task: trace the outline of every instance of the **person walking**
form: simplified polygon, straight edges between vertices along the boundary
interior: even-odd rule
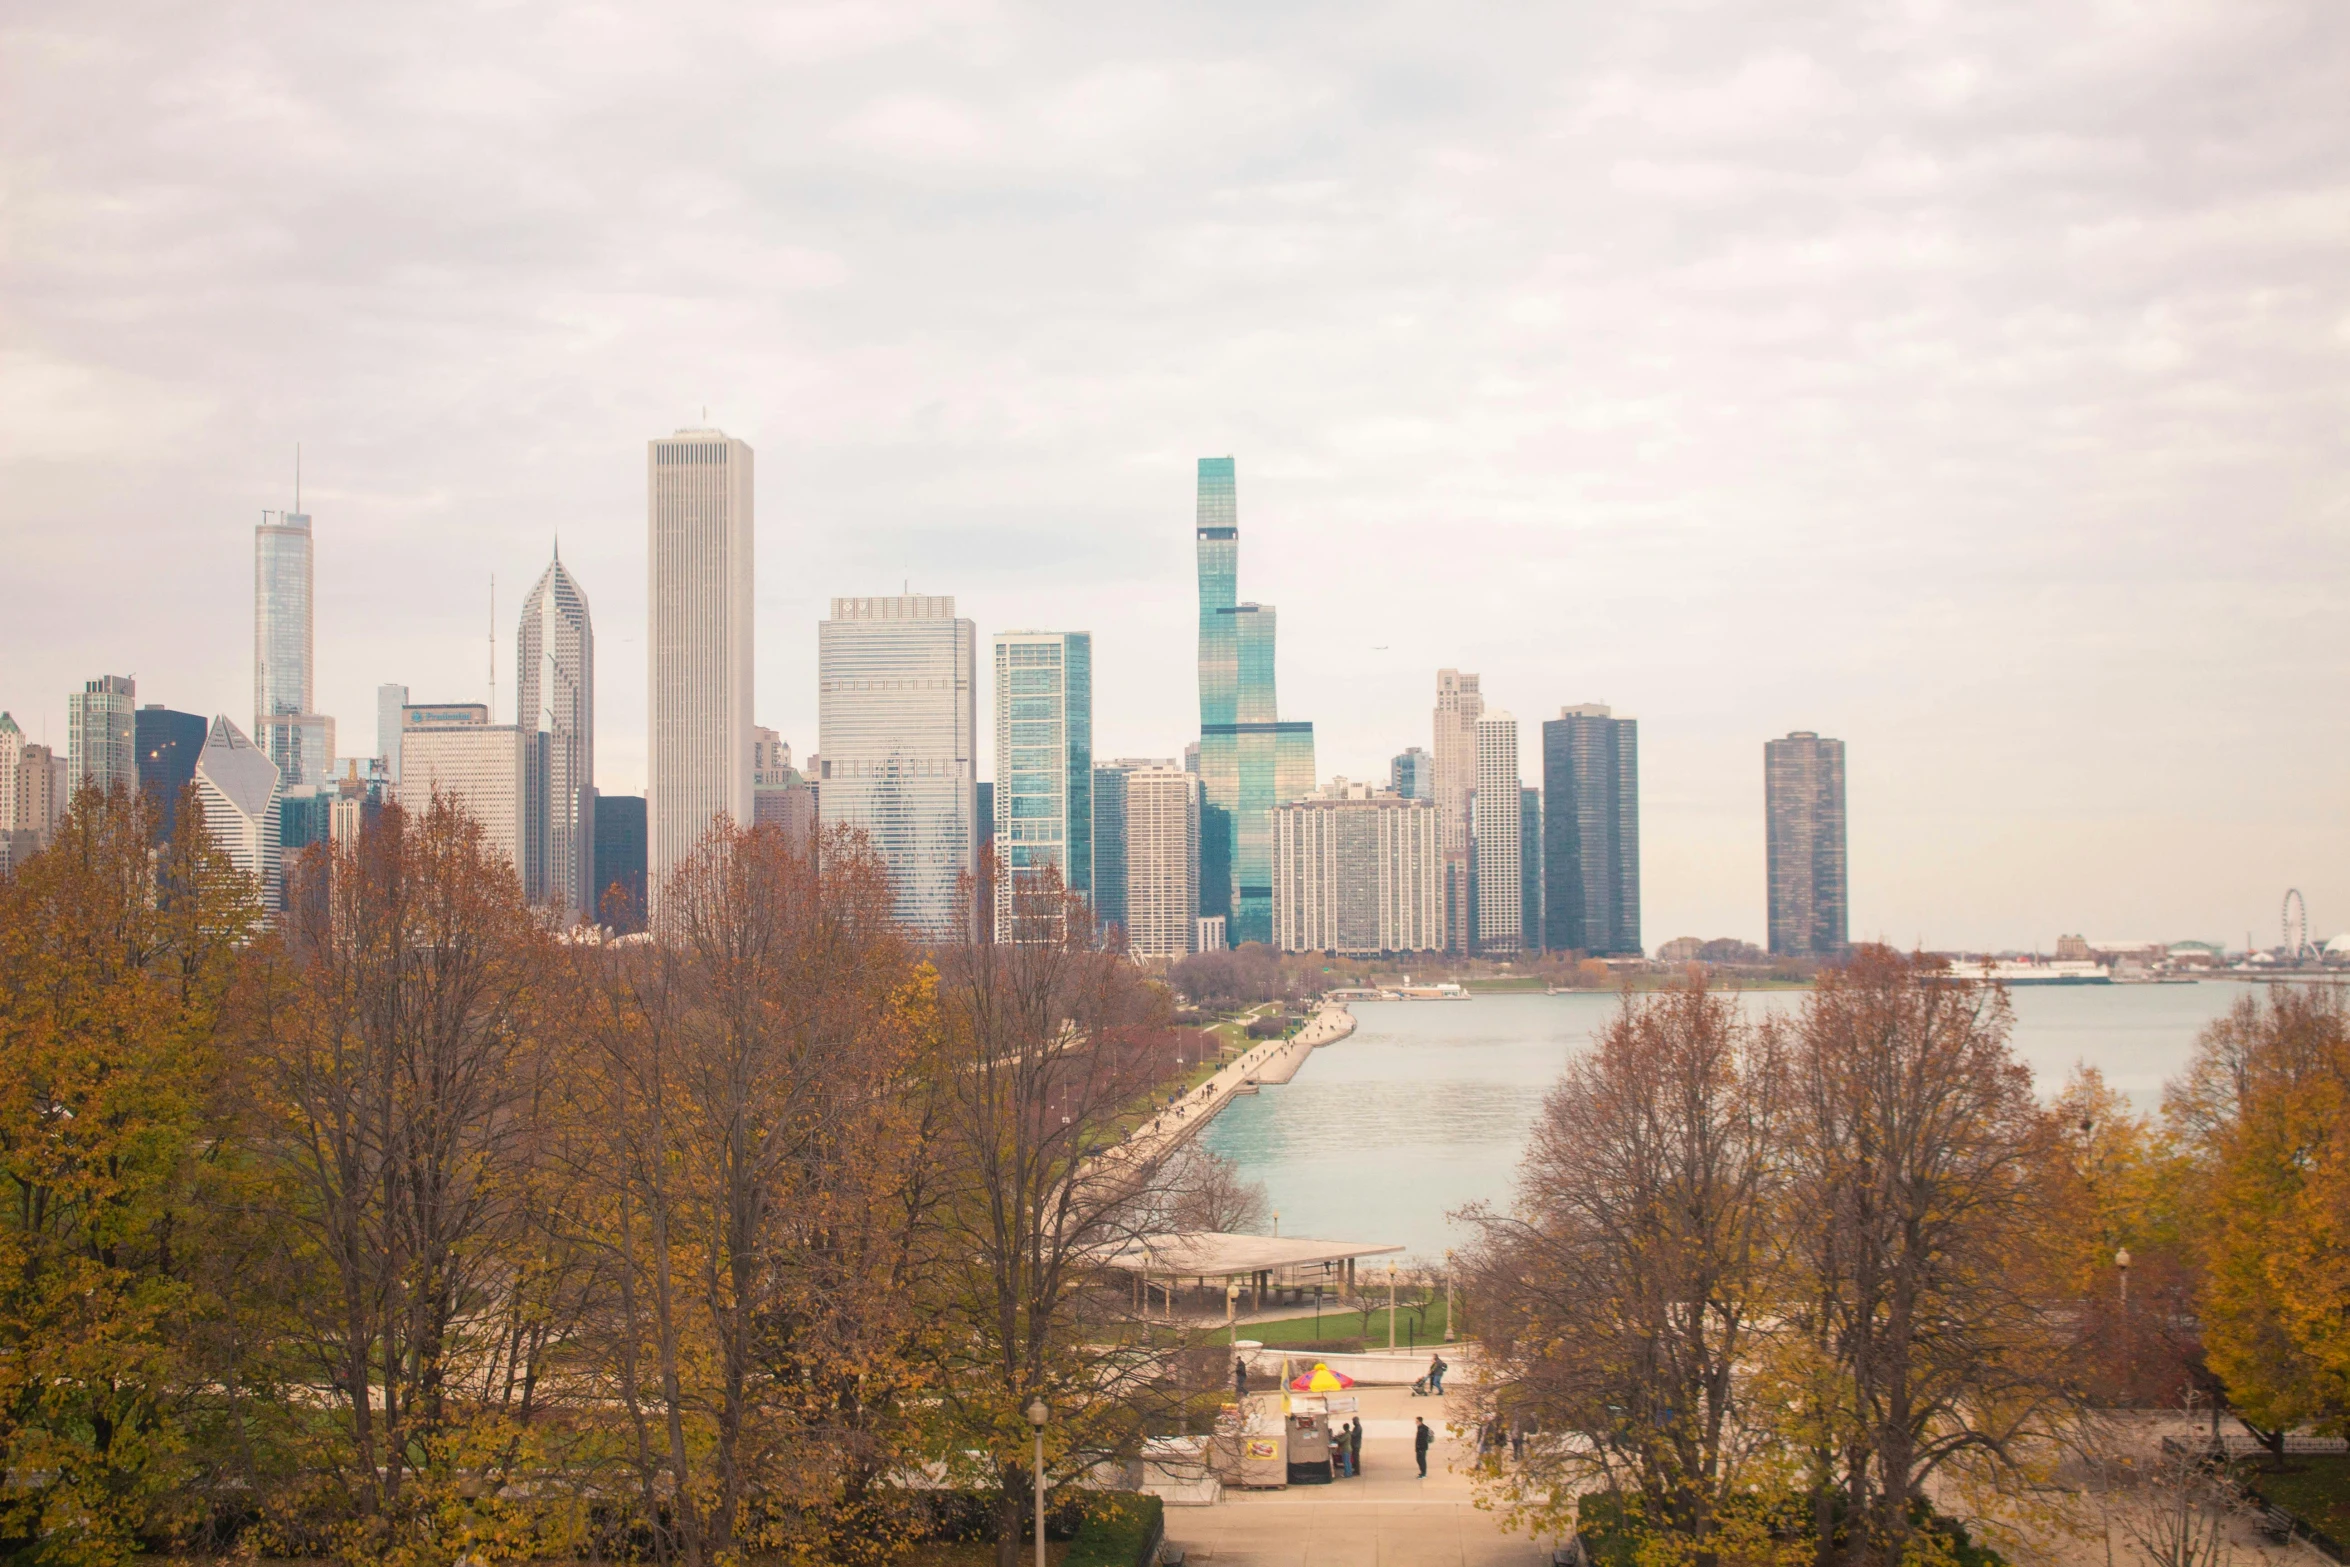
[[[1415,1417],[1414,1450],[1420,1478],[1426,1478],[1428,1455],[1434,1439],[1432,1430],[1422,1417]]]
[[[1439,1355],[1433,1355],[1428,1375],[1431,1391],[1440,1397],[1443,1392],[1443,1379],[1448,1367]]]

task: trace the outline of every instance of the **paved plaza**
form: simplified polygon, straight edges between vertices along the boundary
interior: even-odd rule
[[[1493,1515],[1476,1509],[1466,1473],[1470,1450],[1444,1430],[1445,1399],[1411,1396],[1406,1388],[1357,1389],[1365,1428],[1364,1474],[1358,1478],[1279,1491],[1226,1491],[1224,1501],[1209,1507],[1169,1507],[1166,1516],[1167,1540],[1185,1551],[1187,1562],[1220,1567],[1522,1567],[1548,1567],[1551,1543],[1504,1532]],[[1412,1450],[1412,1416],[1423,1414],[1438,1433],[1426,1480],[1418,1478]]]

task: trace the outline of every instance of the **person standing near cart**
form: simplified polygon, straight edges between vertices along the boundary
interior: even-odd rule
[[[1248,1385],[1248,1375],[1245,1359],[1236,1355],[1233,1368],[1233,1377],[1236,1397],[1236,1401],[1245,1408]]]

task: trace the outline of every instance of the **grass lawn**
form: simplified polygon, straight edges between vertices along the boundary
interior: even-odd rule
[[[1359,1341],[1363,1349],[1383,1351],[1387,1348],[1388,1313],[1384,1305],[1371,1315],[1367,1328],[1359,1309],[1327,1301],[1318,1322],[1314,1314],[1240,1326],[1239,1335],[1275,1349],[1319,1344],[1332,1349],[1340,1341]],[[1446,1317],[1445,1304],[1440,1300],[1428,1307],[1423,1317],[1402,1306],[1396,1312],[1395,1343],[1398,1350],[1441,1347]]]
[[[2288,1455],[2282,1471],[2268,1469],[2266,1460],[2253,1459],[2237,1464],[2238,1478],[2272,1502],[2338,1541],[2350,1539],[2350,1455],[2334,1454]]]

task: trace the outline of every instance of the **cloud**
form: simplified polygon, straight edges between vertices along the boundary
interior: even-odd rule
[[[1367,776],[1425,733],[1434,668],[1469,667],[1521,718],[1597,696],[1639,713],[1650,738],[1651,935],[1760,933],[1758,744],[1794,726],[1842,734],[1856,757],[1855,924],[1959,942],[2046,939],[2059,924],[2188,932],[2241,927],[2291,878],[2350,924],[2350,831],[2335,826],[2350,737],[2307,713],[2350,669],[2336,636],[2350,579],[2342,388],[2350,335],[2350,126],[2336,108],[2350,34],[2325,0],[1452,10],[1421,4],[1061,8],[1005,3],[471,7],[426,0],[394,14],[255,0],[205,11],[132,0],[0,20],[0,545],[14,568],[0,648],[0,705],[63,723],[64,693],[94,673],[138,669],[143,699],[238,713],[250,687],[250,525],[284,503],[297,439],[319,528],[323,701],[362,737],[377,681],[453,696],[482,690],[487,585],[534,579],[556,531],[599,616],[604,782],[631,789],[643,773],[643,441],[703,413],[759,448],[760,718],[813,748],[813,617],[831,594],[928,584],[981,621],[1095,629],[1105,750],[1172,755],[1192,725],[1191,459],[1239,456],[1246,593],[1281,607],[1284,710],[1316,721],[1322,771]],[[2172,857],[2127,833],[2077,830],[2112,803],[2243,852]]]

